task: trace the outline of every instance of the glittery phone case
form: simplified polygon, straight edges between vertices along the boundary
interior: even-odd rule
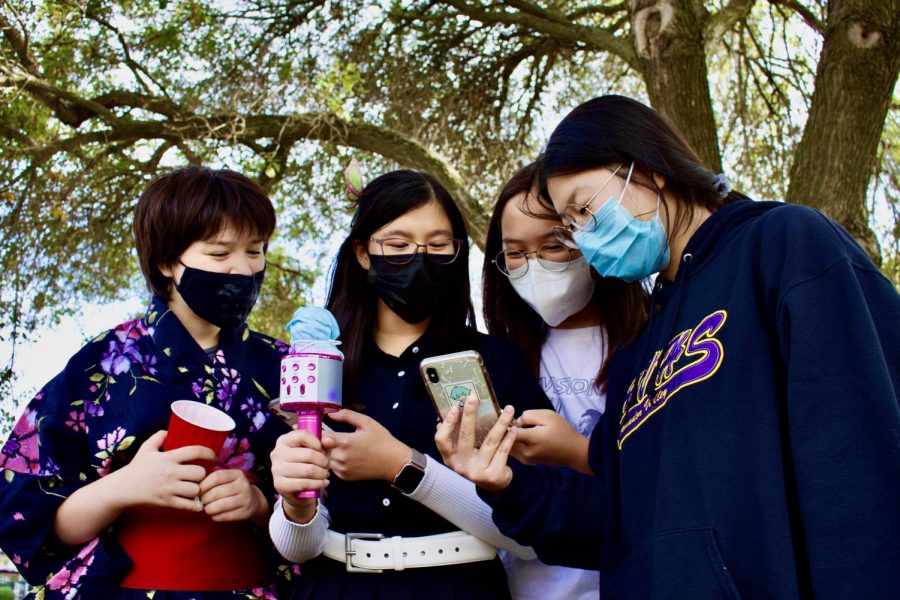
[[[462,406],[468,396],[474,394],[480,402],[478,406],[475,445],[480,446],[484,438],[499,416],[500,410],[481,356],[477,351],[465,351],[423,359],[420,364],[420,373],[439,416],[443,420],[453,405]]]

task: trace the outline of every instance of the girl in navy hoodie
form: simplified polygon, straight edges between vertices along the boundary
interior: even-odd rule
[[[609,95],[584,103],[567,116],[552,134],[543,157],[544,192],[563,221],[557,237],[578,249],[599,274],[634,282],[657,273],[647,324],[637,341],[611,358],[606,413],[592,436],[588,452],[594,477],[555,467],[529,467],[506,459],[517,434],[505,415],[478,450],[471,448],[472,406],[450,414],[435,438],[447,464],[477,482],[502,532],[533,547],[544,562],[603,569],[604,599],[713,598],[896,598],[900,555],[900,406],[900,296],[848,233],[825,216],[809,208],[774,202],[754,202],[731,190],[723,177],[707,170],[675,129],[654,111],[631,99]]]

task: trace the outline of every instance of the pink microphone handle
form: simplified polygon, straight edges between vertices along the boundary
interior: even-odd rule
[[[321,440],[322,426],[322,410],[312,409],[302,409],[297,412],[297,430],[301,430],[308,431]],[[320,498],[320,490],[306,490],[296,494],[298,498]]]

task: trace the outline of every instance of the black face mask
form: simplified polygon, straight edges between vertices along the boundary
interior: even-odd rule
[[[386,305],[405,321],[412,324],[419,323],[432,316],[445,301],[457,279],[455,272],[456,262],[445,264],[438,264],[427,258],[424,253],[417,253],[411,262],[403,265],[390,264],[382,255],[370,255],[370,267],[368,271],[368,281],[377,290],[379,295]]]
[[[264,276],[265,269],[251,275],[220,273],[191,268],[185,265],[180,281],[176,285],[177,290],[191,310],[201,318],[223,329],[235,329],[245,322],[259,295]]]

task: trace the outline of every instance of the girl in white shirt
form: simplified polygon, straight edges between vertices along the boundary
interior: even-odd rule
[[[598,276],[576,250],[569,249],[557,240],[553,231],[562,221],[538,202],[537,162],[520,169],[502,189],[494,210],[487,237],[483,276],[484,316],[490,334],[506,337],[522,351],[556,410],[526,410],[519,419],[513,455],[525,462],[563,465],[587,472],[588,437],[605,409],[606,358],[634,337],[645,320],[647,292],[638,284]],[[599,573],[546,565],[535,559],[520,558],[509,554],[503,557],[513,599],[533,600],[598,598]]]

